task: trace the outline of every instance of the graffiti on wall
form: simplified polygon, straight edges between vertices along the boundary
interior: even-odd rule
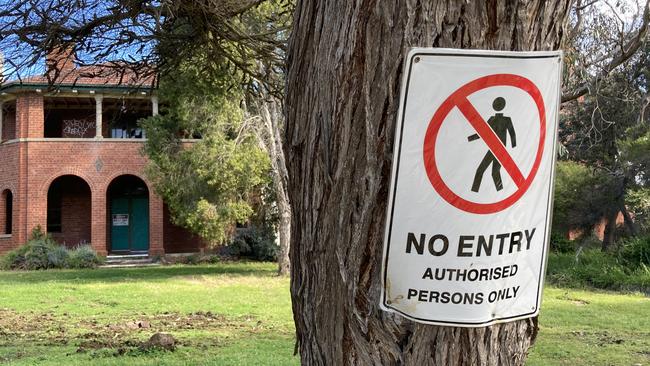
[[[85,119],[68,119],[63,121],[63,133],[64,137],[87,137],[86,134],[90,129],[94,127],[95,123],[94,121],[89,121]]]

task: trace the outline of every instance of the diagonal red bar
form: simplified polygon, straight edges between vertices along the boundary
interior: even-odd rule
[[[503,144],[479,113],[469,101],[466,97],[456,99],[456,104],[458,108],[487,145],[490,150],[502,165],[518,187],[520,187],[525,183],[525,178]]]

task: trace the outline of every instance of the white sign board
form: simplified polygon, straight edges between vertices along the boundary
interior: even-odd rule
[[[393,169],[385,235],[382,280],[381,308],[423,323],[454,326],[477,327],[535,316],[539,313],[550,225],[558,113],[560,98],[561,52],[510,52],[433,49],[412,49],[407,56],[396,131]]]
[[[112,220],[113,226],[129,226],[129,215],[127,214],[113,214],[112,216]]]

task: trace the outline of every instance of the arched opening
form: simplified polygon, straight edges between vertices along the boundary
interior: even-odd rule
[[[2,230],[2,234],[8,235],[12,234],[13,212],[13,193],[7,189],[2,192],[1,196],[0,221],[0,229]]]
[[[51,234],[53,238],[62,244],[72,247],[82,244],[87,244],[91,242],[91,218],[92,210],[91,191],[90,187],[86,181],[79,177],[74,175],[64,175],[57,178],[50,184],[47,197],[47,232]]]
[[[129,253],[148,252],[149,248],[149,191],[145,182],[141,179],[132,175],[124,175],[116,178],[110,183],[107,191],[108,225],[108,251],[112,253]]]

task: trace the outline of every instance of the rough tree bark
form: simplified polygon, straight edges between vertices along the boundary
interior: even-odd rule
[[[409,46],[423,46],[512,50],[547,50],[560,48],[571,0],[489,1],[359,0],[298,0],[289,52],[286,109],[286,150],[289,173],[289,191],[293,211],[291,257],[292,262],[291,285],[294,315],[301,358],[304,365],[344,365],[348,364],[403,365],[522,365],[537,334],[537,319],[530,319],[483,328],[467,329],[421,325],[379,310],[380,267],[396,115],[404,57]]]

